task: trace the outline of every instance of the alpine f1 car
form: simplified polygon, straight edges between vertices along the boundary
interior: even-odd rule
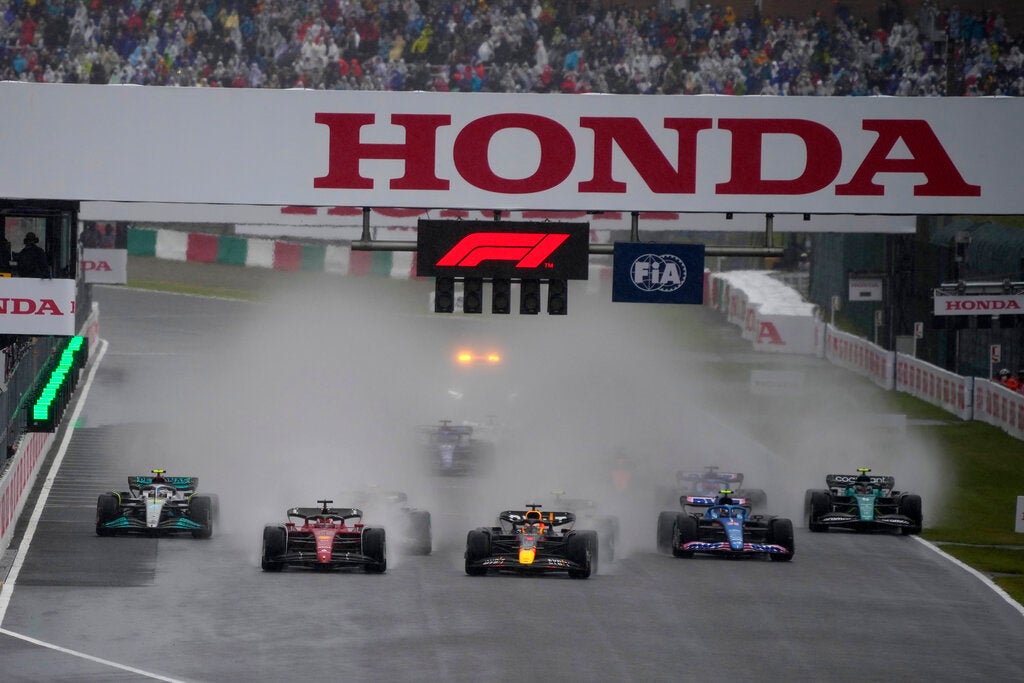
[[[531,503],[528,510],[509,510],[501,512],[498,518],[499,526],[477,528],[468,533],[465,554],[465,571],[472,576],[479,576],[491,571],[501,572],[538,573],[566,572],[571,578],[585,579],[596,573],[598,564],[598,534],[593,530],[575,530],[576,516],[570,512],[542,512],[539,504]]]
[[[263,571],[276,572],[291,566],[306,567],[324,571],[341,568],[362,567],[367,573],[383,573],[386,569],[385,529],[376,527],[367,527],[362,524],[362,511],[356,508],[339,508],[329,507],[334,501],[325,499],[316,501],[320,507],[297,507],[286,510],[287,521],[279,525],[268,525],[264,527],[261,560]]]
[[[493,456],[493,445],[489,442],[474,437],[474,428],[470,425],[456,425],[447,420],[442,420],[438,425],[422,428],[425,438],[425,449],[429,459],[429,465],[433,473],[444,476],[463,476],[480,473],[492,464]]]
[[[102,493],[97,500],[95,529],[98,536],[110,536],[121,533],[138,533],[156,535],[168,535],[178,533],[189,533],[196,538],[208,538],[212,537],[215,509],[215,497],[195,494],[198,483],[198,478],[186,476],[167,477],[163,469],[153,469],[150,476],[133,476],[128,478],[128,491]]]
[[[767,495],[762,489],[743,488],[744,474],[739,472],[720,471],[718,466],[706,466],[703,471],[695,471],[681,470],[676,473],[677,486],[675,492],[667,500],[674,501],[678,495],[694,496],[701,497],[715,497],[721,489],[727,489],[733,491],[735,495],[748,501],[748,505],[753,508],[761,508],[767,504]]]
[[[369,519],[381,520],[386,528],[392,528],[392,544],[396,545],[402,552],[415,555],[429,555],[432,550],[432,538],[431,515],[429,511],[407,506],[407,493],[400,491],[389,491],[371,488],[345,494],[345,500],[351,502],[364,512]]]
[[[577,522],[586,527],[595,529],[599,539],[599,554],[604,561],[610,562],[615,560],[615,550],[618,543],[620,531],[620,522],[617,516],[609,514],[602,514],[599,504],[594,500],[582,498],[567,498],[563,490],[552,491],[553,499],[551,507],[572,512],[576,517]]]
[[[808,490],[806,496],[809,529],[813,532],[825,532],[832,528],[844,528],[862,532],[877,531],[898,531],[904,535],[919,534],[922,528],[922,504],[920,495],[894,490],[896,480],[891,476],[870,475],[870,468],[858,468],[858,474],[826,474],[827,490]]]
[[[732,490],[722,489],[717,496],[683,496],[680,500],[684,512],[661,512],[658,519],[657,542],[660,551],[670,551],[677,558],[691,558],[696,552],[731,557],[767,556],[774,561],[790,561],[795,553],[793,526],[789,519],[752,513],[749,503],[745,498],[733,497]]]

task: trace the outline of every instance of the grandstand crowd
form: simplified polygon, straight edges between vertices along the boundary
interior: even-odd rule
[[[958,95],[1024,95],[1024,60],[1020,35],[1013,35],[1000,12],[965,12],[926,0],[911,17],[899,11],[882,12],[874,26],[850,13],[838,0],[830,16],[761,16],[759,2],[747,0],[741,9],[670,0],[652,1],[647,8],[583,0],[0,0],[0,79],[41,82],[266,88],[651,94],[878,95],[915,96]]]

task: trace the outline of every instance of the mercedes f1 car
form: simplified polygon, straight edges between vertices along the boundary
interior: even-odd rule
[[[405,553],[416,555],[429,555],[432,550],[432,538],[431,515],[429,511],[407,506],[407,493],[400,491],[387,491],[373,488],[345,494],[345,500],[351,502],[365,513],[369,519],[382,521],[385,527],[392,530],[391,543]]]
[[[891,476],[870,475],[870,468],[859,468],[856,475],[838,474],[826,474],[827,490],[808,490],[805,497],[810,531],[815,532],[825,532],[832,528],[843,528],[861,532],[880,531],[898,531],[904,535],[919,534],[922,528],[922,504],[920,495],[894,490],[896,480]]]
[[[528,510],[509,510],[501,512],[498,518],[499,526],[477,528],[468,533],[465,554],[465,571],[472,576],[479,576],[491,571],[501,572],[538,573],[566,572],[571,578],[585,579],[596,573],[598,564],[598,534],[593,530],[575,530],[576,516],[570,512],[542,512],[539,504],[531,503]]]
[[[429,465],[433,473],[444,476],[463,476],[480,473],[489,467],[493,460],[493,444],[475,437],[473,425],[454,425],[448,420],[442,420],[438,425],[422,428],[424,436],[424,446],[429,459]]]
[[[743,488],[744,474],[740,472],[732,472],[720,471],[719,466],[706,466],[703,471],[695,471],[681,470],[676,473],[677,488],[672,495],[666,497],[666,502],[674,501],[678,495],[705,497],[715,497],[721,489],[727,489],[733,491],[735,495],[748,501],[748,505],[753,508],[763,508],[767,503],[766,493],[761,489]]]
[[[682,496],[680,500],[684,512],[661,512],[658,519],[657,542],[659,550],[670,551],[677,558],[691,558],[696,552],[732,557],[766,556],[775,561],[790,561],[795,553],[793,526],[789,519],[752,513],[749,503],[745,498],[733,497],[732,490],[722,489],[717,496]]]
[[[367,527],[362,524],[362,511],[356,508],[330,508],[333,500],[317,500],[319,507],[297,507],[287,510],[287,520],[284,524],[264,526],[261,565],[263,571],[276,572],[291,566],[307,567],[319,570],[360,567],[369,573],[383,573],[386,569],[385,529],[376,527]]]
[[[215,511],[215,496],[196,495],[198,478],[186,476],[167,477],[163,469],[153,469],[150,476],[133,476],[128,478],[128,491],[102,493],[97,500],[95,529],[99,536],[109,536],[128,532],[156,535],[168,535],[178,533],[189,533],[196,538],[208,538],[212,536]]]

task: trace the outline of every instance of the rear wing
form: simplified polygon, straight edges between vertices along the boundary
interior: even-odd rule
[[[542,511],[540,521],[551,526],[562,526],[576,522],[576,514],[569,512],[556,512]],[[499,513],[499,520],[516,526],[526,523],[526,510],[507,510]]]
[[[318,507],[296,507],[288,509],[287,513],[287,517],[298,517],[307,520],[321,518],[344,520],[363,516],[362,510],[355,508],[327,508],[326,511],[322,508]]]
[[[198,485],[198,477],[192,477],[183,476],[167,477],[165,476],[162,483],[169,485],[182,492],[195,491]],[[146,476],[133,476],[128,478],[128,484],[129,490],[138,491],[145,486],[153,485],[154,476],[148,475]]]
[[[845,489],[854,485],[858,477],[864,475],[828,474],[826,477],[826,484],[829,489]],[[895,480],[893,476],[869,475],[869,478],[873,486],[887,492],[892,490],[895,485]]]
[[[735,472],[707,471],[701,472],[678,471],[676,476],[678,482],[697,482],[705,480],[719,481],[736,484],[742,483],[744,477],[743,473]]]
[[[716,497],[702,496],[680,496],[680,503],[685,506],[704,507],[710,507],[718,505]],[[730,497],[733,505],[748,506],[748,499],[743,497]]]

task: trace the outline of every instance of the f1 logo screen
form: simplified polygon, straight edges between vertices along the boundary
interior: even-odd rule
[[[567,279],[587,279],[588,269],[589,227],[586,223],[504,222],[421,220],[418,224],[417,249],[417,275],[426,277],[442,275],[457,277]]]

